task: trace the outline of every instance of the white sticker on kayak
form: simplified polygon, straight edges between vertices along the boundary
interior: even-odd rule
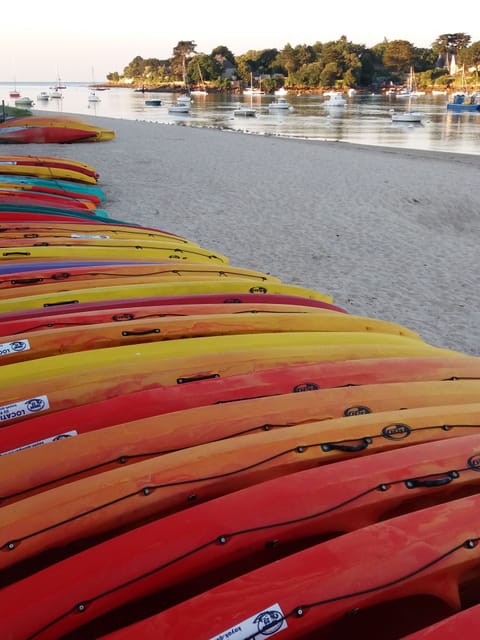
[[[61,433],[54,436],[21,446],[14,449],[3,452],[0,452],[0,456],[2,456],[28,449],[35,448],[42,445],[49,443],[78,435],[78,433],[75,429],[67,432]]]
[[[232,626],[232,627],[213,637],[209,640],[239,640],[270,637],[287,628],[287,622],[279,604],[273,604],[272,606],[254,615],[247,619]]]
[[[2,160],[1,162],[0,160],[0,165],[4,166],[5,165],[17,165],[17,162],[15,161],[8,161]]]
[[[106,235],[101,235],[81,234],[71,234],[70,238],[81,239],[101,239],[99,240],[106,239],[110,239],[110,236]]]
[[[21,340],[13,341],[5,343],[0,343],[0,356],[11,355],[9,354],[25,351],[30,349],[30,342],[26,339]]]
[[[49,407],[48,397],[44,395],[9,404],[0,406],[0,423],[5,422],[47,410]]]

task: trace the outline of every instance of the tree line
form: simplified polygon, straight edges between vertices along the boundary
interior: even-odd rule
[[[250,84],[252,78],[262,81],[263,88],[267,91],[282,86],[302,88],[331,87],[379,87],[403,82],[409,70],[413,68],[420,86],[436,86],[444,88],[454,85],[457,81],[451,67],[464,70],[471,84],[477,84],[480,64],[480,41],[471,42],[471,36],[465,33],[439,35],[429,48],[418,48],[406,40],[385,40],[369,48],[362,44],[355,44],[342,35],[338,40],[310,45],[296,45],[286,44],[283,49],[250,50],[236,57],[229,48],[223,45],[215,48],[209,53],[197,53],[195,41],[178,41],[169,59],[145,58],[137,56],[124,68],[123,73],[114,72],[107,74],[107,80],[113,83],[127,82],[136,86],[154,86],[183,82],[189,86],[206,84],[213,88],[228,90],[243,84]]]

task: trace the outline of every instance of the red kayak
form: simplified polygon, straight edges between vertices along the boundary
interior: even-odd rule
[[[50,411],[41,415],[32,411],[29,419],[9,425],[8,420],[4,420],[0,434],[0,453],[48,443],[57,439],[90,432],[114,425],[200,406],[214,405],[255,398],[264,398],[276,395],[350,386],[425,381],[480,378],[480,358],[384,358],[376,360],[366,360],[290,364],[263,370],[252,370],[245,374],[223,377],[214,375],[171,386],[154,386],[130,393],[118,394],[114,397],[65,408],[51,397],[42,411]],[[362,405],[345,407],[345,416],[371,412],[372,408]]]
[[[130,314],[130,310],[159,304],[163,307],[182,304],[256,304],[271,304],[311,306],[347,313],[347,311],[329,303],[304,297],[278,294],[246,293],[232,293],[230,294],[206,294],[154,297],[99,301],[61,305],[55,306],[54,315],[60,315],[102,310],[109,311],[109,322],[114,321],[119,314]],[[0,314],[0,322],[24,319],[35,319],[35,323],[46,316],[51,316],[53,309],[49,307],[44,309],[34,309]],[[5,333],[2,327],[1,334]],[[240,313],[241,306],[238,307]]]
[[[70,210],[79,210],[88,213],[95,209],[90,203],[84,202],[81,197],[69,197],[62,195],[16,191],[8,191],[0,188],[0,204],[5,205],[10,205],[14,208],[16,205],[29,206],[45,206],[65,209]]]
[[[1,176],[6,180],[0,180],[0,187],[4,187],[8,185],[9,189],[23,192],[24,193],[41,193],[64,196],[74,198],[80,198],[90,201],[96,205],[99,205],[106,200],[100,187],[92,185],[84,185],[93,189],[79,191],[73,187],[77,186],[72,181],[62,180],[52,180],[44,179],[43,181],[29,182],[30,178],[25,176],[11,175],[10,179],[5,176]]]
[[[8,211],[0,211],[0,222],[9,221],[16,219],[19,221],[26,221],[31,222],[36,221],[59,222],[75,222],[75,224],[82,222],[86,222],[91,224],[93,219],[97,223],[103,219],[101,218],[96,218],[91,213],[77,212],[68,213],[65,209],[65,213],[45,213],[25,211],[16,211],[12,205],[12,209]]]
[[[310,469],[265,482],[153,521],[75,554],[2,590],[2,639],[15,640],[34,637],[38,640],[53,640],[92,621],[96,621],[91,634],[86,632],[81,637],[97,637],[119,623],[126,624],[125,612],[118,608],[135,601],[135,619],[149,614],[145,597],[155,593],[154,607],[157,611],[199,593],[206,584],[206,576],[210,575],[210,585],[219,584],[252,570],[283,558],[295,548],[299,549],[319,540],[356,530],[384,519],[393,512],[398,515],[450,500],[456,494],[468,495],[478,492],[480,477],[474,465],[480,451],[480,436],[474,435],[443,442],[435,442]],[[160,634],[158,638],[185,638],[173,629],[170,633]],[[350,552],[338,559],[340,569],[348,564],[351,556]],[[428,636],[424,640],[436,640],[445,636]],[[214,605],[210,612],[220,612],[222,607]],[[286,576],[288,588],[295,575]],[[467,634],[460,634],[450,639],[467,638]],[[97,619],[110,613],[111,618]]]
[[[86,175],[96,180],[100,175],[91,165],[66,158],[61,158],[39,155],[9,155],[0,155],[0,173],[2,173],[2,165],[9,167],[13,166],[20,169],[22,166],[29,167],[56,168],[69,170]]]
[[[375,524],[313,546],[215,587],[206,589],[203,593],[139,622],[104,636],[106,640],[177,638],[250,640],[276,636],[282,640],[295,640],[299,638],[372,638],[390,640],[423,627],[459,610],[461,606],[459,590],[465,588],[474,598],[480,564],[480,521],[473,516],[480,508],[480,494],[424,509]],[[226,527],[224,537],[229,547],[229,519],[225,517]]]
[[[102,233],[108,232],[114,235],[117,231],[123,235],[127,233],[132,235],[132,237],[144,237],[150,234],[152,238],[162,235],[172,236],[180,242],[188,242],[187,239],[169,231],[138,225],[132,222],[124,221],[116,221],[110,218],[88,221],[92,229],[92,233],[95,231]],[[0,230],[1,233],[17,233],[21,234],[36,233],[44,231],[51,231],[53,236],[57,233],[75,233],[77,230],[78,220],[69,220],[66,224],[62,221],[55,220],[47,225],[41,221],[34,220],[27,222],[18,221],[14,216],[10,221],[4,221]],[[79,221],[83,223],[83,219]]]
[[[60,144],[69,143],[92,139],[97,137],[96,131],[82,129],[74,126],[70,127],[40,126],[16,126],[2,127],[0,124],[0,143],[17,143],[21,144],[38,143],[55,143]]]

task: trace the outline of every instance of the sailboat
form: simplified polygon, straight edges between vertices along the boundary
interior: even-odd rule
[[[61,83],[60,77],[58,74],[58,69],[57,72],[57,81],[55,85],[49,88],[51,89],[49,96],[49,97],[55,99],[62,99],[63,95],[62,90],[66,88],[67,87]]]
[[[89,93],[88,100],[90,102],[100,102],[101,100],[96,94],[94,90],[93,90]]]
[[[200,65],[196,61],[198,71],[199,73],[201,82],[200,85],[201,88],[194,89],[189,92],[193,95],[208,95],[208,93],[206,89],[201,70]]]
[[[21,94],[20,93],[17,89],[16,83],[16,79],[14,79],[14,89],[12,89],[9,93],[9,97],[12,98],[20,98]]]
[[[422,120],[422,112],[411,110],[411,97],[409,97],[408,110],[395,112],[397,111],[392,110],[391,117],[392,122],[416,123],[420,124]]]
[[[250,86],[246,88],[243,92],[244,95],[257,96],[265,95],[265,93],[261,88],[261,79],[259,88],[255,88],[253,85],[253,73],[250,73]]]
[[[413,66],[411,66],[410,69],[409,76],[407,81],[407,85],[397,93],[397,97],[413,97],[421,95],[425,95],[425,91],[418,91]]]
[[[96,95],[95,86],[94,71],[92,66],[92,81],[91,90],[88,97],[88,101],[91,102],[99,102],[102,100]]]

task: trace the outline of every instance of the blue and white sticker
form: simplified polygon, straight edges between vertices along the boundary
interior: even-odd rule
[[[4,343],[0,343],[0,356],[4,356],[25,351],[30,350],[30,344],[28,339],[24,339],[20,340],[17,340]]]
[[[49,407],[48,397],[46,395],[42,395],[6,405],[0,406],[0,423],[6,422],[47,410]]]
[[[81,239],[97,239],[101,240],[106,239],[110,239],[110,236],[106,235],[85,234],[71,234],[70,238]]]
[[[78,432],[76,430],[72,430],[61,433],[55,435],[47,438],[23,445],[14,449],[9,450],[2,452],[0,452],[0,456],[3,456],[18,452],[23,450],[35,448],[42,445],[72,437],[77,436]]]
[[[243,640],[247,638],[268,638],[287,628],[287,623],[280,605],[276,603],[260,612],[253,615],[245,620],[234,625],[230,628],[209,639],[211,640]]]

